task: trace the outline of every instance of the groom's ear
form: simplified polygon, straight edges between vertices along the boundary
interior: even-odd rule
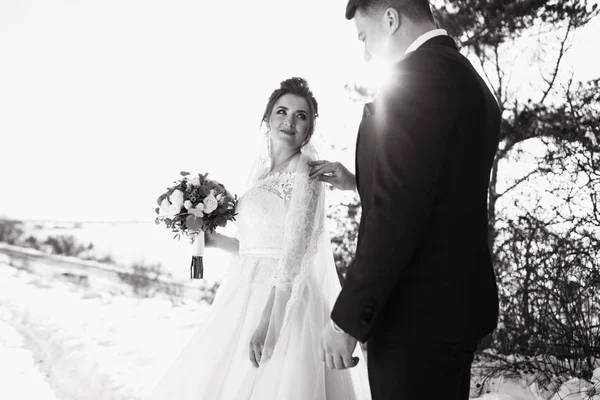
[[[390,34],[394,34],[399,28],[401,23],[401,16],[397,9],[391,7],[385,10],[385,14],[384,12],[386,25]]]

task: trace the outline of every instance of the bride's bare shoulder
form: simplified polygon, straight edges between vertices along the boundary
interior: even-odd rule
[[[289,162],[287,164],[284,170],[284,172],[296,172],[299,165],[300,165],[301,159],[301,154],[298,154],[291,158]]]
[[[306,154],[302,153],[293,158],[290,163],[288,168],[292,171],[305,170],[310,167],[309,166],[309,162],[314,161],[315,161],[314,157],[312,157]]]

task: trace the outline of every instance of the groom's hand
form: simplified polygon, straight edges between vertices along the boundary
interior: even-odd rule
[[[311,170],[308,176],[312,179],[317,179],[330,184],[340,190],[355,190],[356,185],[355,181],[355,177],[345,166],[338,162],[331,162],[324,160],[310,161],[309,164]]]
[[[355,356],[353,359],[352,355],[357,344],[357,340],[345,333],[341,332],[336,332],[331,324],[328,323],[321,336],[319,353],[320,355],[321,361],[325,362],[330,369],[335,369],[340,370],[355,367],[358,363],[359,359]]]

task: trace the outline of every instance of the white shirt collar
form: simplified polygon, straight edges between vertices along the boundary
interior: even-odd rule
[[[447,36],[447,31],[443,29],[433,29],[423,34],[414,41],[407,49],[404,54],[407,54],[419,48],[423,44],[427,41],[435,37],[440,36]]]

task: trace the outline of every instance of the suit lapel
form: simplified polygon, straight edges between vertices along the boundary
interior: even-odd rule
[[[359,192],[359,187],[360,189],[359,176],[358,157],[360,138],[360,133],[361,129],[359,128],[357,136],[355,152],[355,177],[356,187]]]
[[[370,134],[364,132],[368,130],[367,127],[369,120],[374,114],[374,107],[373,103],[366,103],[363,109],[363,113],[361,123],[359,127],[356,143],[355,156],[355,177],[357,189],[361,192],[360,185],[360,179],[359,158],[362,158],[363,153],[368,150],[361,145],[361,135]]]

